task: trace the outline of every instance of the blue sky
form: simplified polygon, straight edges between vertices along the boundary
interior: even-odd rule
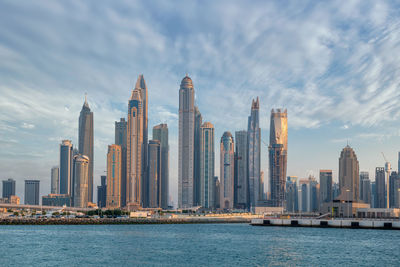
[[[0,6],[0,179],[13,178],[17,180],[17,194],[23,198],[23,179],[41,179],[41,195],[50,192],[50,167],[59,164],[59,144],[62,139],[70,139],[77,145],[78,116],[87,91],[89,104],[94,113],[95,135],[95,183],[99,184],[100,176],[105,170],[107,145],[114,143],[114,121],[126,116],[128,99],[139,74],[144,74],[149,90],[149,127],[167,121],[170,131],[170,192],[175,202],[177,195],[177,145],[178,93],[180,81],[187,72],[193,80],[196,92],[196,100],[205,121],[211,121],[216,129],[216,174],[219,175],[219,140],[225,130],[232,132],[246,128],[252,98],[260,97],[260,116],[263,141],[268,142],[270,109],[282,107],[288,109],[289,138],[288,151],[288,174],[303,178],[311,174],[318,176],[319,169],[333,169],[337,181],[338,156],[348,140],[358,156],[361,170],[369,171],[373,180],[375,167],[384,165],[381,150],[397,169],[397,154],[400,148],[400,6],[394,1],[115,1],[3,1]],[[262,169],[267,173],[267,149],[262,148]]]

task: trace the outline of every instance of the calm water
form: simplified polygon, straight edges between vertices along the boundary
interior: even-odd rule
[[[126,225],[90,226],[0,226],[0,266],[12,265],[17,266],[32,265],[45,266],[112,265],[116,266],[127,265],[175,265],[250,266],[258,265],[269,266],[282,265],[286,266],[301,265],[306,266],[327,265],[346,266],[373,265],[377,266],[392,265],[400,266],[400,231],[335,229],[260,227],[252,227],[246,224],[217,224],[213,225],[200,224],[196,225]]]

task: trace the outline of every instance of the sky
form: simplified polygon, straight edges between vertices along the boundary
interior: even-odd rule
[[[168,123],[170,138],[170,193],[175,205],[177,201],[178,133],[178,94],[180,82],[186,73],[193,79],[196,95],[196,102],[205,120],[215,125],[216,163],[215,173],[219,176],[219,142],[224,131],[234,132],[246,128],[252,99],[259,96],[262,146],[262,170],[267,173],[270,110],[274,108],[286,108],[288,112],[288,161],[287,174],[303,178],[313,175],[318,178],[320,169],[332,169],[336,181],[340,151],[348,144],[354,148],[362,171],[368,171],[373,181],[375,167],[384,166],[383,152],[396,171],[400,141],[400,5],[394,1],[135,1],[16,1],[0,0],[0,146],[0,179],[14,178],[17,182],[17,194],[23,201],[24,179],[40,179],[40,195],[50,194],[50,168],[59,164],[59,145],[62,139],[71,139],[74,145],[78,144],[78,118],[87,92],[89,105],[94,113],[94,158],[95,186],[100,183],[100,175],[105,174],[107,145],[114,143],[114,122],[127,115],[127,104],[138,75],[143,74],[148,87],[149,99],[149,140],[154,124]]]

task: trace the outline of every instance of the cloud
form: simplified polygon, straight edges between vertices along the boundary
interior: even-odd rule
[[[25,122],[23,122],[21,126],[21,128],[27,129],[31,129],[35,128],[35,125],[34,124],[30,124]]]
[[[321,129],[336,124],[336,129],[349,127],[349,137],[354,138],[370,127],[386,128],[400,121],[400,64],[398,55],[400,38],[400,14],[398,4],[388,1],[335,1],[307,4],[296,1],[280,2],[254,1],[250,4],[245,1],[222,1],[182,2],[178,10],[175,3],[149,1],[141,3],[117,2],[104,2],[100,4],[88,2],[59,2],[21,3],[13,1],[0,3],[0,23],[7,26],[0,28],[0,136],[5,140],[19,140],[8,148],[13,155],[0,152],[0,159],[20,156],[27,150],[37,154],[43,149],[47,151],[40,160],[49,168],[57,163],[60,139],[71,139],[77,144],[78,116],[82,106],[84,93],[88,92],[89,104],[94,112],[95,140],[95,166],[97,179],[105,168],[106,145],[114,142],[114,121],[126,116],[128,99],[138,74],[143,73],[149,88],[149,133],[154,124],[168,122],[171,144],[177,143],[179,88],[180,82],[186,72],[193,78],[196,93],[196,102],[205,120],[215,124],[217,141],[225,130],[235,131],[246,128],[252,98],[260,97],[260,122],[264,133],[269,127],[269,113],[272,108],[288,108],[289,130],[302,131]],[[177,149],[171,148],[171,173],[177,166]],[[10,169],[9,176],[21,177],[29,173]],[[173,172],[171,184],[176,185],[177,179]],[[342,135],[331,142],[343,141]],[[18,128],[28,129],[19,133]]]

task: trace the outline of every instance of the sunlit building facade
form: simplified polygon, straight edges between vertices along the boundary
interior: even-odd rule
[[[120,121],[115,121],[115,144],[120,146],[121,148],[121,207],[125,207],[126,205],[126,193],[127,189],[126,185],[127,181],[127,122],[124,118],[120,118]]]
[[[69,140],[63,140],[60,146],[60,181],[59,193],[62,194],[67,194],[71,196],[72,196],[72,192],[73,182],[72,180],[73,176],[72,170],[73,172],[73,149],[72,142]]]
[[[234,141],[232,136],[230,132],[224,132],[224,133],[221,139],[220,146],[220,207],[222,209],[233,209],[234,205]]]
[[[339,180],[340,194],[339,198],[342,200],[346,200],[354,202],[358,202],[359,198],[359,163],[356,155],[353,149],[348,145],[342,150],[339,160]]]
[[[88,186],[89,178],[88,180],[89,168],[89,162],[90,162],[88,157],[84,155],[79,154],[74,157],[74,182],[73,199],[73,203],[74,207],[84,208],[88,207],[89,197],[89,191]]]
[[[122,151],[121,146],[113,144],[108,146],[107,161],[107,184],[106,191],[107,189],[106,202],[106,207],[109,209],[114,209],[121,208],[121,184],[122,176],[121,178],[122,156]]]
[[[278,207],[282,207],[284,204],[285,184],[287,165],[287,143],[288,139],[287,124],[287,110],[282,111],[280,108],[276,110],[272,109],[271,113],[270,126],[270,142],[268,150],[269,150],[269,176],[271,205]]]
[[[93,201],[93,181],[94,147],[94,138],[93,131],[94,133],[93,118],[93,113],[90,109],[85,95],[85,101],[82,107],[79,118],[79,143],[78,150],[80,154],[87,156],[89,160],[88,175],[88,201],[91,202]]]

